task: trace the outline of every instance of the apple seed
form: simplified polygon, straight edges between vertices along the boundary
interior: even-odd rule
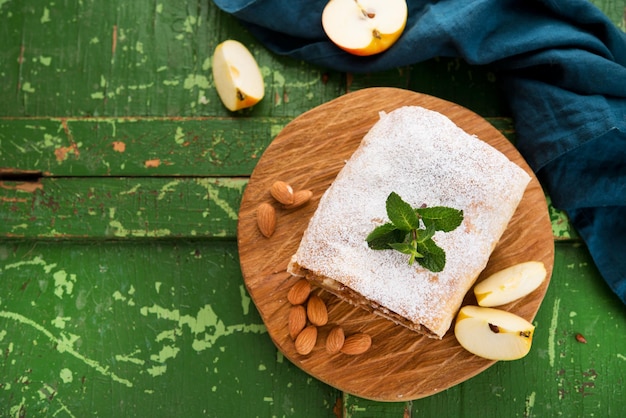
[[[490,323],[488,324],[491,331],[495,333],[499,333],[500,331],[498,326]]]

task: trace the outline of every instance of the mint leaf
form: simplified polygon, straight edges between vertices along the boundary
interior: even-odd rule
[[[417,244],[414,240],[411,244],[404,243],[400,243],[390,244],[391,248],[404,254],[410,255],[409,266],[413,264],[416,258],[421,258],[424,256],[416,250]]]
[[[436,231],[435,226],[432,224],[428,224],[425,229],[419,229],[415,230],[415,237],[418,242],[424,242],[424,241],[432,239]]]
[[[386,201],[386,208],[387,214],[391,222],[394,224],[396,228],[406,232],[419,228],[419,217],[413,208],[407,203],[395,192],[391,192]]]
[[[416,254],[416,249],[409,244],[405,243],[393,243],[389,245],[391,248],[404,254],[413,255],[411,254]]]
[[[457,228],[463,222],[463,211],[457,209],[441,206],[437,206],[433,207],[424,207],[415,209],[416,213],[420,216],[425,225],[433,224],[438,231],[449,232]]]
[[[418,263],[423,267],[433,272],[441,272],[445,266],[446,258],[444,250],[440,247],[431,239],[422,242],[418,242],[417,249],[419,251],[423,254],[423,257],[417,259]]]
[[[376,250],[382,250],[391,248],[390,244],[403,242],[407,233],[398,229],[391,223],[386,223],[375,228],[366,238],[369,248]]]
[[[408,262],[410,266],[417,260],[421,266],[433,272],[439,272],[444,269],[446,260],[445,251],[434,242],[433,237],[437,231],[449,232],[459,227],[463,220],[463,211],[456,209],[442,206],[413,208],[396,193],[392,191],[387,198],[386,203],[387,215],[391,222],[376,227],[366,238],[369,248],[376,250],[386,250],[391,249],[410,256]]]

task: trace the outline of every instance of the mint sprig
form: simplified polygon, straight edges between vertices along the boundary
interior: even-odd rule
[[[463,211],[445,206],[425,207],[414,208],[406,202],[395,192],[391,192],[386,201],[386,211],[390,222],[386,223],[375,228],[366,238],[369,248],[376,250],[395,250],[401,253],[409,255],[409,266],[416,261],[423,267],[433,272],[439,272],[444,269],[446,260],[445,251],[434,242],[433,238],[436,231],[449,232],[457,228],[463,221]]]

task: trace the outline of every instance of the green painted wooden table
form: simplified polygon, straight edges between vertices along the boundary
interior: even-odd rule
[[[532,352],[521,361],[501,362],[467,382],[430,397],[406,403],[377,403],[339,392],[297,369],[276,350],[243,284],[236,243],[237,210],[248,177],[267,145],[288,122],[303,112],[347,92],[371,86],[403,87],[457,102],[484,116],[514,142],[515,134],[496,87],[497,77],[489,68],[471,67],[455,59],[440,59],[376,74],[358,75],[338,73],[273,55],[256,42],[240,24],[218,10],[209,0],[109,1],[82,0],[69,2],[0,0],[0,347],[0,417],[200,417],[388,417],[431,416],[454,417],[622,417],[626,410],[626,309],[602,282],[586,249],[561,212],[550,207],[557,258],[551,284],[536,320],[537,331]],[[230,38],[246,43],[259,61],[267,88],[266,98],[252,109],[230,114],[218,101],[211,75],[211,55],[217,43]],[[625,0],[593,0],[623,29]],[[578,332],[586,338],[586,344],[575,339]]]

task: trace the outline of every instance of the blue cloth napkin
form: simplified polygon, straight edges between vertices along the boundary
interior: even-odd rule
[[[612,290],[626,303],[626,34],[620,30],[598,9],[586,0],[408,0],[409,17],[405,31],[397,43],[384,53],[369,57],[358,57],[343,52],[328,40],[321,26],[321,14],[327,0],[214,0],[218,7],[240,19],[255,37],[271,51],[327,68],[349,72],[374,72],[412,64],[435,57],[459,57],[473,65],[489,65],[496,70],[506,92],[516,126],[518,147],[550,195],[555,206],[565,211],[586,244],[600,272]]]

